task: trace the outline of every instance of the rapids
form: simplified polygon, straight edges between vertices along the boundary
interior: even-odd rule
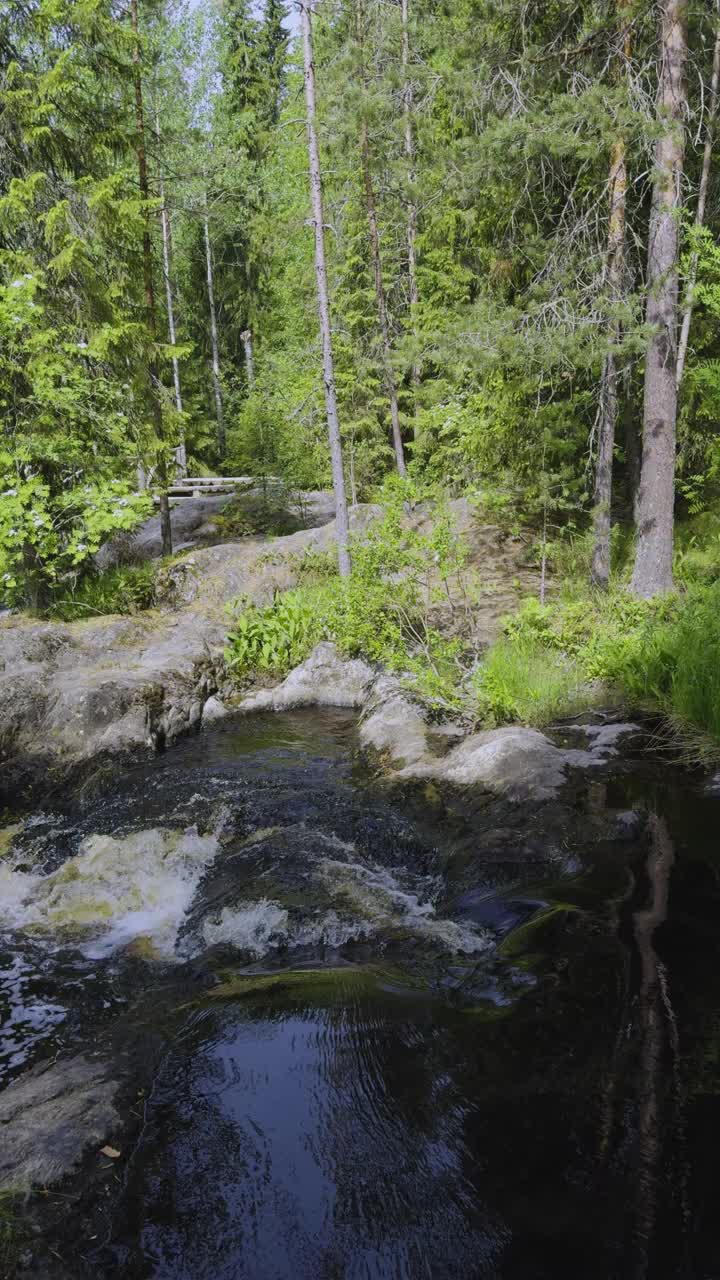
[[[571,783],[560,801],[531,810],[483,796],[414,786],[390,788],[358,762],[353,716],[330,711],[228,720],[93,792],[47,796],[42,811],[12,815],[0,838],[0,1093],[37,1064],[99,1059],[116,1079],[120,1126],[104,1137],[119,1154],[108,1161],[92,1150],[59,1190],[19,1201],[16,1244],[6,1273],[0,1219],[0,1275],[68,1280],[99,1276],[166,1280],[481,1280],[707,1278],[720,1272],[710,1188],[717,1172],[713,1126],[720,1118],[715,1027],[720,1024],[720,870],[716,837],[720,798],[666,764],[630,757]]]

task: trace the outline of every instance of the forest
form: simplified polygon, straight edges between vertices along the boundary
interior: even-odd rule
[[[711,0],[530,0],[322,0],[287,11],[280,0],[185,3],[174,0],[23,0],[0,6],[0,576],[6,607],[71,618],[73,599],[107,613],[144,600],[148,574],[103,580],[94,557],[103,543],[135,528],[159,506],[165,557],[173,554],[167,487],[183,476],[252,476],[267,498],[241,530],[272,533],[277,497],[334,487],[339,565],[315,565],[317,586],[251,617],[261,653],[267,625],[283,632],[278,670],[323,634],[394,668],[424,667],[428,695],[456,703],[473,679],[489,721],[540,718],[589,697],[597,680],[614,680],[632,701],[659,709],[699,749],[720,733],[716,580],[720,571],[720,247],[720,210],[713,147],[720,69],[720,10]],[[541,581],[477,676],[477,653],[418,622],[411,587],[398,614],[389,584],[420,556],[458,555],[446,528],[444,549],[403,542],[402,512],[463,496],[483,520],[521,539]],[[374,501],[385,505],[385,524],[353,554],[346,510]],[[558,688],[537,690],[548,652]],[[372,624],[359,618],[369,590],[377,613]]]
[[[0,1280],[719,1280],[720,1086],[720,0],[0,0]]]

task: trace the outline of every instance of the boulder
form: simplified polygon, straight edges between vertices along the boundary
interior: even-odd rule
[[[323,642],[315,647],[309,657],[276,688],[258,691],[243,699],[239,709],[246,712],[261,710],[285,710],[310,705],[346,707],[361,707],[365,702],[376,675],[367,664],[359,660],[344,660],[333,643]]]
[[[214,723],[228,715],[228,709],[220,699],[215,696],[211,696],[205,703],[202,710],[202,724],[205,725]]]
[[[475,734],[463,741],[435,766],[435,775],[457,786],[478,785],[516,801],[549,799],[553,797],[566,780],[566,755],[539,731],[521,726],[509,726]]]
[[[124,563],[137,563],[158,558],[162,555],[162,540],[159,513],[145,522],[133,535],[124,534],[110,540],[100,549],[95,558],[98,568],[102,570]],[[170,511],[173,545],[175,550],[194,546],[206,536],[202,528],[231,501],[233,495],[226,494],[217,496],[205,496],[186,499],[171,506]]]
[[[375,681],[369,694],[365,716],[360,726],[359,735],[362,746],[372,749],[389,759],[397,769],[415,769],[424,762],[431,766],[432,758],[428,745],[426,719],[421,709],[404,693],[396,680],[382,675]]]
[[[121,1120],[114,1103],[118,1085],[109,1074],[108,1063],[83,1056],[36,1066],[10,1084],[0,1096],[0,1190],[23,1190],[35,1185],[50,1186],[77,1168],[84,1153],[90,1146],[99,1149],[106,1144]]]

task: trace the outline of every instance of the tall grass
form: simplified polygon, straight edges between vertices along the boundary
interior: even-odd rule
[[[704,589],[698,588],[678,598],[673,614],[655,626],[646,623],[638,635],[637,642],[618,665],[617,677],[629,701],[636,706],[659,710],[685,745],[692,749],[693,733],[699,730],[696,754],[703,757],[720,755],[720,583]]]
[[[589,682],[580,664],[555,650],[533,641],[523,642],[508,637],[495,645],[473,678],[473,685],[479,718],[487,724],[519,722],[539,729],[556,720],[577,714],[591,706],[597,699],[597,691]]]
[[[474,679],[480,713],[489,723],[516,720],[538,726],[590,707],[598,697],[598,684],[611,687],[630,712],[648,712],[662,717],[687,757],[705,760],[720,759],[720,582],[706,586],[695,583],[681,594],[649,602],[637,601],[624,592],[602,598],[588,594],[584,598],[543,607],[532,601],[506,623],[506,635],[490,652]]]

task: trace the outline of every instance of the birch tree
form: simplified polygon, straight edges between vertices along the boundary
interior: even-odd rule
[[[176,332],[171,269],[170,224],[165,195],[165,187],[162,166],[160,163],[159,174],[159,185],[163,259],[169,337],[172,348],[176,346]],[[172,361],[173,379],[176,409],[181,423],[183,410],[179,364],[177,356],[173,350]],[[175,451],[175,457],[179,473],[184,478],[187,474],[187,457],[184,437]],[[159,111],[156,106],[156,137],[159,154],[160,150],[160,134]]]
[[[718,92],[720,81],[720,0],[716,0],[716,31],[707,118],[703,158],[694,226],[697,230],[704,225],[708,189],[711,169],[714,135],[718,106]],[[698,266],[698,253],[694,252],[691,259],[685,289],[684,308],[678,350],[676,377],[676,384],[679,392],[682,381],[688,347]]]
[[[340,428],[338,415],[325,248],[322,179],[317,131],[317,115],[315,73],[313,54],[312,14],[309,0],[299,0],[298,6],[301,18],[302,34],[306,127],[314,243],[315,282],[321,341],[323,381],[336,513],[336,532],[339,572],[342,577],[349,577],[351,570],[348,519]]]
[[[384,284],[376,201],[373,180],[367,122],[363,113],[360,128],[360,156],[368,226],[369,244],[381,341],[383,373],[389,403],[394,452],[398,473],[403,478],[407,475],[400,423],[397,385],[392,362],[392,348],[386,296]],[[356,0],[356,39],[360,64],[360,79],[363,92],[367,94],[367,76],[365,64],[364,37],[364,11],[363,0]]]
[[[157,463],[162,549],[163,556],[172,555],[172,535],[168,491],[168,479],[159,373],[156,354],[157,336],[157,323],[154,288],[150,221],[151,217],[149,183],[145,141],[145,125],[142,78],[142,56],[139,29],[137,0],[131,0],[130,13],[133,36],[133,73],[135,100],[136,146],[139,188],[143,206],[143,279],[149,355],[148,360],[149,391],[158,450]]]
[[[591,575],[592,584],[606,590],[609,582],[613,460],[619,401],[619,374],[617,354],[613,347],[620,337],[620,325],[616,317],[611,316],[609,336],[611,345],[604,358],[601,379],[593,521],[594,536]],[[627,169],[626,138],[620,133],[612,145],[609,181],[609,215],[607,261],[607,276],[608,294],[611,307],[620,301],[624,288],[626,217]],[[631,55],[630,25],[625,27],[622,56],[624,64],[628,65]],[[621,28],[627,19],[627,0],[620,0],[617,10]]]
[[[409,0],[401,0],[401,54],[403,78],[403,131],[404,149],[407,166],[407,182],[408,186],[406,234],[408,261],[408,283],[411,324],[416,344],[418,339],[417,326],[417,310],[419,299],[417,276],[417,265],[416,242],[418,217],[414,191],[416,176],[416,148],[413,116],[414,112],[414,88],[410,73]],[[412,362],[411,379],[414,396],[414,409],[416,409],[417,390],[420,380],[420,367],[416,356]]]
[[[207,294],[210,322],[211,348],[211,363],[216,415],[218,452],[221,459],[225,456],[226,444],[222,390],[220,375],[220,367],[217,317],[215,301],[212,252],[209,225],[209,212],[206,188],[203,192],[203,226],[206,263],[206,274]]]

